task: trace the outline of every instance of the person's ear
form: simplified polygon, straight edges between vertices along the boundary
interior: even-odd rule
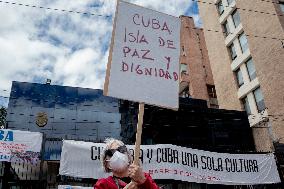
[[[105,161],[105,167],[110,171],[111,171],[110,164],[109,166],[109,161]]]

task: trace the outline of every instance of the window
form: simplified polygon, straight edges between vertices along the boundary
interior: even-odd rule
[[[240,23],[240,16],[238,10],[237,12],[237,8],[232,14],[232,16],[235,28],[237,28]]]
[[[236,72],[237,79],[239,87],[243,85],[244,83],[241,71],[239,68]]]
[[[219,15],[222,15],[224,11],[224,8],[221,0],[217,5],[217,7]]]
[[[217,98],[216,89],[215,91],[215,86],[213,85],[207,85],[207,89],[209,97],[212,98]]]
[[[229,6],[236,0],[227,0]]]
[[[281,11],[284,13],[284,2],[279,2]]]
[[[230,30],[229,25],[227,21],[225,21],[222,25],[225,35],[226,36],[228,36],[230,34]]]
[[[180,66],[180,70],[181,74],[188,74],[188,68],[187,64],[181,63]]]
[[[251,81],[255,79],[256,77],[256,71],[254,65],[254,64],[251,58],[246,62],[246,66],[248,71],[249,77]]]
[[[255,99],[257,106],[257,108],[259,112],[263,111],[265,108],[265,106],[263,96],[261,91],[260,88],[258,88],[253,92],[254,94]]]
[[[235,48],[233,42],[229,47],[230,53],[231,55],[231,59],[234,60],[235,60],[237,56]]]
[[[246,36],[243,32],[239,37],[239,40],[241,48],[243,53],[247,51],[248,47],[248,44]]]
[[[185,98],[189,98],[190,97],[189,88],[188,86],[184,88],[180,94],[180,97]]]
[[[242,99],[242,101],[244,108],[248,115],[252,114],[251,113],[250,107],[249,104],[248,97],[246,97]]]
[[[186,47],[182,46],[182,56],[186,56],[185,48]]]

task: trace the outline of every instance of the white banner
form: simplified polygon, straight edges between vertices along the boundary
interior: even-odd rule
[[[15,162],[22,162],[34,164],[38,161],[40,153],[42,142],[42,134],[37,132],[21,131],[18,130],[0,129],[0,161]]]
[[[113,97],[160,106],[174,109],[178,109],[179,77],[180,36],[180,28],[181,22],[179,18],[165,14],[139,6],[118,0],[117,9],[113,31],[112,41],[110,49],[105,85],[104,90],[104,94]]]
[[[166,144],[161,145],[142,145],[140,159],[142,163],[144,171],[150,173],[153,179],[171,179],[192,182],[214,184],[237,185],[246,185],[261,184],[278,183],[280,180],[273,154],[238,154],[218,153],[199,150]],[[64,175],[85,178],[97,178],[108,177],[103,171],[100,159],[101,154],[105,145],[101,143],[96,143],[65,140],[63,143],[63,147],[61,157],[59,174]],[[128,146],[132,155],[134,146]]]
[[[64,185],[58,185],[58,189],[94,189],[94,187],[86,187],[78,186]]]

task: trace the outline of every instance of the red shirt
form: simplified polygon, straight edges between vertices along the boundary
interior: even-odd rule
[[[118,189],[117,185],[115,181],[112,176],[107,177],[109,178],[103,178],[98,180],[96,183],[94,187],[94,189]],[[139,185],[139,188],[144,189],[159,189],[159,188],[153,180],[150,175],[145,173],[146,180],[143,184]],[[127,184],[124,182],[120,180],[118,181],[119,187],[119,189],[120,189],[124,188]]]

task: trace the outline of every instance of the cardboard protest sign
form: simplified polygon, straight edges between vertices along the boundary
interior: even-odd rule
[[[0,161],[13,162],[23,162],[27,163],[36,164],[39,159],[40,152],[41,150],[42,138],[42,134],[37,132],[22,131],[5,129],[1,129],[0,132]]]
[[[279,174],[278,173],[274,156],[272,153],[264,154],[237,154],[219,153],[193,149],[167,144],[159,145],[142,145],[139,158],[142,164],[143,170],[151,175],[155,179],[172,179],[190,182],[214,184],[235,185],[246,185],[263,184],[276,183],[280,182]],[[95,179],[107,177],[102,168],[101,157],[105,144],[97,143],[74,141],[65,140],[63,143],[63,149],[61,157],[59,174],[64,175],[85,178],[95,178]],[[127,146],[130,150],[131,155],[133,158],[134,146]]]
[[[179,75],[180,36],[180,19],[172,16],[121,1],[118,1],[116,15],[114,23],[113,33],[109,57],[105,84],[104,89],[104,94],[110,96],[123,99],[174,109],[178,109]]]

